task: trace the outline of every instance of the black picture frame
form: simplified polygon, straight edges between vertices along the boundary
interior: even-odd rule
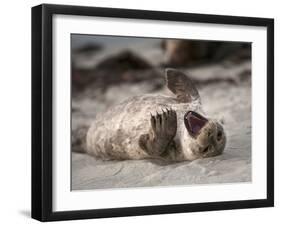
[[[32,218],[42,221],[71,220],[75,219],[98,218],[130,216],[140,215],[161,214],[202,211],[221,210],[251,208],[274,206],[274,19],[231,16],[197,14],[155,11],[134,10],[128,9],[90,7],[43,4],[32,8]],[[259,26],[267,28],[267,120],[267,199],[216,202],[187,204],[175,204],[155,206],[150,206],[123,208],[97,209],[89,210],[79,210],[56,212],[52,211],[52,186],[53,182],[52,177],[52,125],[53,121],[52,114],[53,109],[52,62],[52,19],[55,14],[91,16],[102,17],[155,20],[221,24],[236,25]]]

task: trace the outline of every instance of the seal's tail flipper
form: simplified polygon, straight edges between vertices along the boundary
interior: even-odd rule
[[[84,125],[85,126],[81,126],[74,130],[72,130],[72,142],[71,140],[72,146],[72,150],[73,152],[86,153],[86,137],[89,127]]]
[[[177,100],[181,103],[189,103],[195,100],[199,100],[200,103],[200,96],[198,91],[191,79],[189,79],[187,75],[180,71],[175,69],[166,69],[166,73],[167,87],[177,96]]]

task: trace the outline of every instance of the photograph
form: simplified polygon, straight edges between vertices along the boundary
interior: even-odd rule
[[[252,51],[252,42],[241,42],[206,40],[139,37],[72,33],[70,38],[71,64],[71,181],[71,190],[116,189],[177,186],[197,186],[242,183],[251,183],[252,179]]]
[[[99,7],[44,4],[32,7],[32,155],[31,212],[32,218],[42,221],[73,220],[83,219],[150,215],[267,207],[274,207],[274,20],[270,18],[194,13]]]

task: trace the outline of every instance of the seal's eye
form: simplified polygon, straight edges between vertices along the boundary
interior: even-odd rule
[[[222,141],[223,137],[223,127],[219,124],[217,122],[217,131],[216,138],[218,142]]]
[[[196,137],[199,133],[200,131],[205,125],[208,121],[207,119],[195,112],[191,111],[190,111],[186,113],[184,117],[184,122],[187,129],[189,133],[192,137]]]
[[[217,135],[217,139],[219,142],[222,138],[222,131],[218,131]]]

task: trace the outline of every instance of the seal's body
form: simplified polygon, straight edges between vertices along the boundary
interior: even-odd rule
[[[105,158],[122,159],[137,159],[150,158],[151,156],[144,150],[140,147],[139,143],[140,135],[145,134],[150,130],[151,126],[150,120],[151,118],[151,114],[159,113],[168,109],[172,109],[177,112],[178,119],[177,126],[177,132],[174,139],[180,142],[181,134],[185,128],[183,121],[183,116],[187,109],[194,110],[200,110],[196,108],[200,105],[183,104],[179,104],[175,98],[161,95],[150,95],[148,94],[131,98],[124,102],[112,108],[104,114],[98,116],[98,117],[90,128],[87,134],[87,153]]]
[[[121,103],[104,113],[99,115],[88,130],[86,137],[86,152],[97,157],[104,159],[114,159],[118,160],[129,159],[136,159],[157,158],[172,161],[194,160],[194,159],[213,156],[221,154],[225,146],[226,140],[225,134],[222,126],[216,121],[209,119],[202,110],[200,98],[197,90],[190,80],[182,73],[175,70],[169,69],[167,72],[167,86],[177,97],[150,94],[133,97]]]

